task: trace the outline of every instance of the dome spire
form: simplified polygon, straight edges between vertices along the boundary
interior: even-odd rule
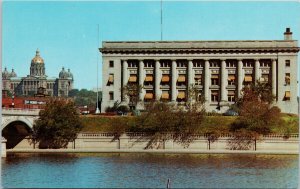
[[[40,56],[40,53],[38,47],[36,51],[36,56]]]

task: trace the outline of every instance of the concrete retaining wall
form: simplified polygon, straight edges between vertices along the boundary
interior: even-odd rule
[[[96,134],[90,133],[82,133],[78,135],[78,137],[74,142],[70,142],[67,148],[70,149],[88,149],[111,150],[121,149],[143,150],[148,145],[149,141],[149,137],[142,134],[133,136],[127,135],[125,134],[118,138],[114,138],[114,136],[108,133],[100,133]],[[230,145],[229,147],[228,142],[231,138],[227,136],[220,137],[217,141],[213,142],[209,142],[205,136],[199,136],[187,147],[181,144],[175,142],[171,140],[163,141],[152,145],[153,149],[180,150],[184,149],[199,150],[230,150]],[[299,146],[298,135],[286,139],[277,135],[272,137],[268,136],[262,137],[261,140],[256,141],[256,151],[265,150],[280,150],[299,151]],[[14,149],[32,149],[35,147],[30,142],[29,138],[26,138],[18,144]],[[254,140],[249,150],[255,150]]]

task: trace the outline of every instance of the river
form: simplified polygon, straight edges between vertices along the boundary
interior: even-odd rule
[[[297,188],[298,184],[298,155],[264,155],[230,154],[157,154],[140,153],[134,154],[124,153],[120,154],[116,153],[96,153],[90,154],[86,153],[70,154],[31,154],[21,153],[19,154],[11,154],[6,158],[2,158],[1,167],[2,171],[1,176],[2,187],[9,188],[20,188],[29,187],[48,188],[52,187],[61,188],[166,188],[168,179],[170,179],[170,187],[173,188]]]

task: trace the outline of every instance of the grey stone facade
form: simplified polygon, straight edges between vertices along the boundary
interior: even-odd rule
[[[179,105],[184,105],[187,98],[188,86],[195,84],[203,94],[206,100],[205,106],[207,111],[223,112],[241,96],[241,90],[245,84],[251,83],[256,81],[267,82],[271,84],[273,93],[276,97],[276,104],[284,113],[298,113],[297,90],[297,67],[298,41],[292,39],[292,33],[288,27],[284,35],[284,40],[256,40],[234,41],[125,41],[117,42],[111,41],[103,42],[102,48],[99,49],[102,54],[103,61],[102,74],[103,79],[102,87],[103,91],[102,110],[103,112],[107,106],[113,106],[115,101],[122,101],[121,87],[125,85],[129,82],[135,82],[143,87],[142,92],[139,96],[142,101],[137,107],[142,109],[145,102],[149,100],[159,100],[163,99],[171,102],[175,102]]]
[[[34,58],[32,59],[30,67],[30,74],[25,77],[18,77],[13,68],[12,72],[8,72],[6,67],[2,74],[2,90],[7,90],[13,93],[17,96],[32,96],[37,93],[39,88],[43,87],[45,95],[54,96],[58,96],[67,97],[70,90],[73,89],[73,81],[74,83],[73,75],[68,68],[67,72],[63,67],[60,73],[58,78],[52,77],[48,77],[46,74],[45,64],[43,59],[40,55],[40,52],[37,50]]]

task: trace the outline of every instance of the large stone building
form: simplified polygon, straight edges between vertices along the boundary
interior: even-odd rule
[[[46,95],[53,96],[60,96],[67,97],[69,92],[73,87],[73,75],[68,68],[67,72],[63,67],[60,73],[58,78],[54,77],[49,77],[46,75],[45,64],[43,59],[40,55],[38,49],[34,58],[32,59],[30,67],[30,74],[25,77],[18,77],[13,68],[11,72],[7,72],[7,67],[2,73],[2,90],[6,90],[9,91],[17,96],[33,96],[41,91]]]
[[[276,98],[276,105],[280,108],[282,112],[291,113],[298,113],[297,90],[297,67],[298,41],[292,39],[292,33],[288,27],[284,33],[284,40],[254,40],[232,41],[140,41],[136,42],[132,41],[114,42],[113,41],[103,42],[103,47],[99,49],[102,52],[103,64],[102,74],[103,80],[102,88],[103,92],[102,110],[109,106],[113,106],[115,101],[122,101],[121,88],[129,82],[136,83],[143,86],[142,92],[138,95],[142,101],[139,107],[142,108],[144,103],[150,100],[159,100],[163,99],[172,102],[176,102],[180,105],[184,104],[187,99],[188,93],[188,86],[194,84],[204,95],[206,101],[205,105],[207,111],[219,111],[223,112],[241,96],[241,90],[244,85],[252,83],[258,80],[262,82],[269,82],[272,86],[272,91]],[[128,99],[124,101],[128,103]]]

